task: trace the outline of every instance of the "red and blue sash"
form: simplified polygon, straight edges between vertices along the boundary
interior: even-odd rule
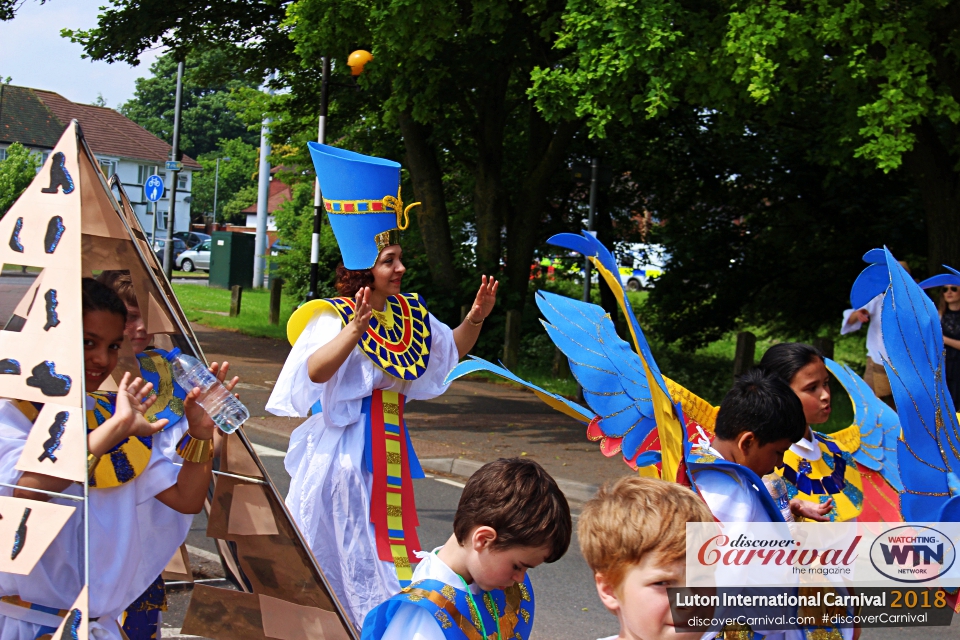
[[[425,477],[414,450],[403,417],[405,397],[395,392],[375,390],[372,395],[363,400],[362,411],[367,418],[365,433],[364,464],[373,477],[370,520],[374,524],[378,555],[381,560],[394,563],[401,587],[409,586],[412,576],[411,559],[420,548],[416,528],[419,524],[416,509],[412,480]]]

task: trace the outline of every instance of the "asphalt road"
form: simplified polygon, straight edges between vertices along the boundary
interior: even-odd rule
[[[532,639],[537,640],[591,640],[617,634],[618,630],[616,619],[603,608],[596,594],[589,570],[579,551],[578,541],[575,536],[569,551],[559,562],[539,566],[530,574],[536,591],[536,619]],[[462,478],[433,476],[414,482],[421,525],[417,531],[424,549],[432,549],[443,544],[452,531],[452,524],[462,486]],[[247,433],[281,494],[285,495],[289,486],[289,477],[284,470],[282,454],[286,447],[286,437],[248,428]],[[955,617],[952,627],[929,627],[864,629],[860,640],[957,640],[960,621]],[[210,575],[222,575],[214,563],[204,561],[195,551],[215,553],[212,540],[205,537],[206,519],[202,513],[196,517],[187,542],[191,548],[191,560]],[[190,637],[178,635],[189,598],[189,590],[174,587],[170,596],[170,610],[164,614],[164,638]],[[579,512],[579,504],[571,504],[575,520]],[[214,586],[227,586],[226,583],[210,583]]]

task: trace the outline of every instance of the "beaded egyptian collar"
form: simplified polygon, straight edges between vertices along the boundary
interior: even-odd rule
[[[837,444],[819,434],[815,434],[816,439],[827,447],[833,458],[833,470],[831,474],[818,479],[811,478],[812,468],[810,462],[800,457],[796,470],[785,461],[782,470],[782,477],[795,486],[800,493],[811,495],[834,495],[842,492],[846,485],[845,474],[847,464],[840,449]]]
[[[146,469],[152,454],[152,436],[130,437],[118,444],[102,456],[89,482],[90,488],[107,488],[120,486],[136,478]],[[90,392],[86,395],[93,401],[93,407],[86,411],[87,432],[91,432],[113,416],[116,405],[116,392]]]
[[[374,364],[390,375],[402,380],[415,381],[426,371],[431,343],[429,316],[424,300],[417,294],[403,294],[388,296],[384,312],[375,312],[367,330],[358,343],[361,349]],[[338,312],[344,325],[350,322],[354,314],[355,304],[352,299],[344,298],[326,299]]]

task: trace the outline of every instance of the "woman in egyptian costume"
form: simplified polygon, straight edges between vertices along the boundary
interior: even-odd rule
[[[292,347],[266,408],[277,416],[310,417],[292,433],[284,465],[293,479],[285,502],[345,610],[358,628],[369,610],[397,593],[412,577],[411,560],[420,548],[416,533],[417,519],[412,480],[424,477],[403,419],[405,401],[436,398],[446,390],[445,377],[476,343],[483,321],[494,308],[498,283],[485,275],[475,301],[461,325],[452,330],[432,315],[418,294],[400,292],[404,269],[398,233],[407,226],[410,206],[404,207],[400,192],[400,164],[316,143],[309,144],[323,196],[324,206],[344,261],[337,274],[340,297],[307,302],[294,313],[286,327]]]

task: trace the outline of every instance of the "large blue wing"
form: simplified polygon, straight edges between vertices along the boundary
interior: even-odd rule
[[[648,344],[619,278],[619,270],[611,253],[591,234],[585,232],[580,235],[570,234],[558,234],[547,240],[549,244],[580,252],[591,261],[615,295],[627,321],[645,379],[656,425],[660,444],[662,477],[674,481],[681,469],[685,449],[688,445],[684,430],[681,409],[672,399],[663,377],[653,357]],[[624,436],[624,456],[629,459],[629,447],[641,445],[640,431],[631,431],[631,436]],[[621,389],[636,399],[625,387],[612,390],[618,393]],[[646,425],[641,420],[637,425]]]
[[[960,498],[953,493],[956,475],[960,470],[960,429],[952,400],[945,384],[942,332],[937,311],[930,299],[897,262],[889,251],[884,249],[885,264],[888,274],[881,316],[883,338],[888,357],[884,364],[888,374],[902,428],[902,436],[898,443],[898,463],[904,491],[901,497],[901,509],[907,521],[925,521],[950,516]]]
[[[860,447],[851,454],[858,463],[869,469],[880,472],[884,479],[899,493],[903,492],[897,461],[897,444],[900,434],[900,422],[896,412],[877,398],[866,382],[849,367],[825,358],[827,368],[840,382],[849,396],[854,409],[854,424],[858,429],[860,437]]]
[[[657,425],[642,360],[618,335],[609,315],[599,306],[546,292],[537,292],[536,301],[545,318],[543,323],[548,334],[556,345],[568,358],[572,372],[583,390],[585,401],[599,417],[598,426],[606,437],[623,438],[622,447],[625,459],[632,459],[643,441]]]

